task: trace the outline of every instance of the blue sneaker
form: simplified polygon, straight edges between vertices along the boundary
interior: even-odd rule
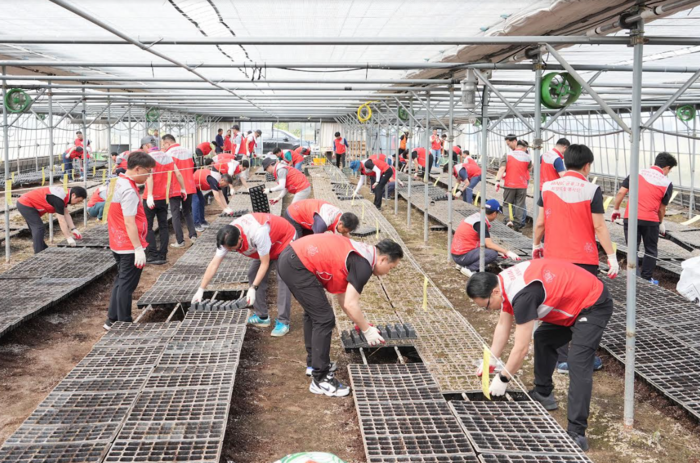
[[[256,314],[252,314],[249,318],[247,322],[250,326],[251,325],[259,327],[269,327],[271,323],[271,321],[269,317],[265,319],[263,319]]]
[[[648,281],[653,285],[659,285],[659,281],[652,278]]]
[[[594,361],[594,371],[597,371],[603,368],[603,363],[601,358],[597,356],[595,356]]]
[[[276,337],[281,337],[285,335],[289,332],[289,325],[285,324],[278,320],[276,320],[275,328],[273,330],[271,334],[271,336]],[[269,318],[268,320],[268,326],[269,324]]]
[[[569,374],[569,370],[568,363],[566,362],[562,362],[557,365],[557,373],[564,374]]]

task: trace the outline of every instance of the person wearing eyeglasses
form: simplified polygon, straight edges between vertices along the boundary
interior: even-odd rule
[[[548,410],[556,410],[558,405],[553,392],[554,388],[552,378],[558,359],[557,349],[571,341],[568,358],[570,378],[567,409],[568,423],[567,432],[583,451],[588,450],[588,442],[585,436],[590,407],[594,358],[605,328],[613,312],[613,301],[605,285],[595,276],[575,264],[562,260],[542,258],[518,264],[497,274],[486,272],[474,274],[467,283],[466,292],[476,305],[483,308],[500,311],[499,321],[495,329],[491,349],[493,356],[500,358],[508,342],[513,322],[516,326],[513,346],[504,369],[493,378],[489,390],[492,396],[502,396],[506,393],[509,381],[520,369],[527,354],[534,329],[534,389],[529,392],[531,398],[539,402]],[[541,320],[539,327],[535,330],[537,320]]]

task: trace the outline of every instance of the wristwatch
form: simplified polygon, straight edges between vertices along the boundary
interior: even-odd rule
[[[258,289],[258,285],[252,285],[251,287],[255,290],[257,291]]]
[[[501,382],[506,383],[508,383],[510,379],[506,377],[499,373],[499,377]]]

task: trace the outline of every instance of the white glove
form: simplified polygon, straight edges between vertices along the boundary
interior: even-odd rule
[[[666,235],[666,228],[664,223],[662,221],[659,225],[659,234],[663,236]]]
[[[267,195],[271,194],[271,192],[270,188],[265,188],[264,191],[265,194]]]
[[[515,261],[519,261],[521,260],[520,256],[512,251],[507,251],[506,256],[507,254],[507,257]]]
[[[139,247],[135,249],[135,264],[134,262],[135,267],[140,269],[144,267],[146,263],[146,255],[144,250],[143,247],[139,246]]]
[[[200,287],[195,294],[191,301],[191,304],[194,304],[202,301],[204,293],[204,288],[202,288]]]
[[[229,215],[233,214],[233,210],[230,208],[228,207],[223,210],[223,214],[225,214]]]
[[[71,231],[72,234],[75,239],[82,239],[82,235],[78,229],[77,228],[73,228]]]
[[[147,207],[148,205],[149,209],[153,209],[155,206],[155,204],[154,199],[152,195],[149,195],[147,198]]]
[[[508,383],[501,381],[501,375],[497,374],[492,381],[489,390],[489,394],[496,397],[505,395],[507,389]]]
[[[532,257],[534,259],[544,258],[543,257],[543,243],[539,243],[541,244],[535,245],[533,246]]]
[[[607,255],[609,269],[607,274],[609,278],[613,279],[618,275],[619,271],[619,264],[617,260],[616,254],[612,253],[614,254]]]
[[[621,217],[621,214],[619,209],[614,209],[612,214],[611,217],[611,221],[613,221],[613,222]]]
[[[372,185],[372,189],[374,189],[378,187],[378,182],[376,182]]]
[[[252,306],[255,302],[256,298],[256,289],[251,286],[248,290],[246,298],[247,304]]]
[[[66,240],[69,245],[69,246],[74,247],[76,246],[76,242],[74,238],[70,236],[66,238]]]
[[[365,329],[362,333],[370,346],[375,346],[381,344],[385,344],[385,341],[376,327],[370,325],[366,331]]]
[[[501,182],[500,180],[496,182],[496,184],[495,191],[498,192],[499,192],[499,191],[501,187]]]
[[[489,368],[489,374],[496,373],[497,373],[503,370],[504,366],[504,365],[500,360],[496,360],[496,364],[490,363]],[[476,376],[481,377],[483,373],[483,362],[479,362],[479,365],[476,372]]]

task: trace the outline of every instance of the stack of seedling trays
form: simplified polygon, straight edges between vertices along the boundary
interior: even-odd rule
[[[264,191],[267,188],[263,185],[259,185],[249,189],[250,196],[253,212],[266,213],[270,213],[270,207],[268,198]]]
[[[344,330],[341,334],[341,342],[346,350],[362,348],[396,346],[414,346],[417,336],[416,331],[410,323],[398,324],[379,325],[377,326],[386,344],[375,346],[369,346],[364,335],[359,329],[351,330]]]

